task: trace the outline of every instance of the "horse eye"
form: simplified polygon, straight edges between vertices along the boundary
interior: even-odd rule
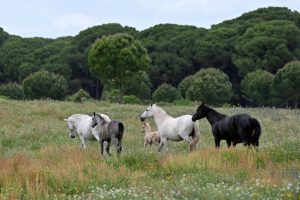
[[[147,112],[150,110],[146,109],[146,113]]]

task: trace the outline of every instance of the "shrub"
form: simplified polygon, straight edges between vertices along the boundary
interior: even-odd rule
[[[203,69],[196,73],[194,76],[190,86],[188,89],[186,94],[188,99],[193,100],[200,101],[213,105],[221,105],[230,101],[231,97],[233,96],[232,85],[227,75],[221,71],[217,69],[213,68],[209,68],[207,69]]]
[[[127,95],[129,96],[124,96],[123,99],[124,99],[124,103],[131,104],[137,104],[141,103],[141,100],[137,97],[134,95]]]
[[[111,89],[106,86],[105,85],[102,91],[102,93],[101,100],[108,101],[112,103],[116,103],[119,102],[120,96],[120,90],[118,89]]]
[[[22,84],[24,93],[26,98],[31,99],[38,99],[45,98],[60,99],[60,100],[64,99],[67,93],[67,82],[65,78],[63,76],[48,72],[43,70],[44,71],[39,71],[32,74],[26,78],[24,80]]]
[[[23,90],[21,86],[22,85],[20,85],[16,83],[8,83],[4,85],[1,85],[0,88],[0,95],[5,96],[11,99],[22,99],[23,97]]]
[[[78,90],[73,96],[73,101],[76,102],[81,102],[85,99],[91,98],[90,97],[89,93],[82,89]]]
[[[273,88],[272,87],[273,83],[274,75],[269,72],[261,70],[258,70],[247,74],[241,83],[242,90],[246,95],[248,97],[252,99],[256,104],[261,106],[266,105],[270,105],[272,101],[272,97],[274,96]]]
[[[140,72],[126,80],[125,86],[125,94],[128,95],[133,95],[143,100],[151,98],[150,79],[147,73],[145,72]]]
[[[300,61],[294,61],[287,63],[284,67],[278,70],[275,76],[274,81],[274,86],[276,90],[280,95],[282,102],[288,105],[292,105],[297,107],[300,102],[300,92],[299,94],[300,88]]]
[[[182,98],[179,91],[174,87],[168,84],[162,84],[156,89],[152,96],[153,101],[158,102],[172,102],[176,100],[182,99]]]
[[[192,75],[190,76],[189,76],[183,79],[179,85],[178,84],[178,89],[180,92],[183,98],[186,98],[186,95],[189,88],[193,83],[194,76]]]

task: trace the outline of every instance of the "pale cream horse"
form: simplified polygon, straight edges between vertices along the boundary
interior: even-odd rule
[[[198,122],[192,122],[192,115],[185,115],[175,118],[169,115],[160,107],[155,104],[151,105],[141,114],[140,118],[143,122],[147,118],[153,117],[159,132],[161,140],[159,146],[158,151],[161,151],[162,147],[165,146],[167,150],[167,141],[169,140],[178,142],[184,140],[190,145],[190,151],[196,149],[198,143],[200,138],[200,133],[199,126]]]
[[[151,150],[152,143],[153,144],[154,144],[158,146],[160,143],[160,137],[158,131],[152,131],[150,126],[149,123],[145,122],[144,121],[142,128],[141,132],[142,131],[145,134],[144,139],[144,149],[146,149],[147,145],[149,145]]]

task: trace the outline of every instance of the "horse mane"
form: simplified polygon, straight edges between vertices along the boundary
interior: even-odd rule
[[[98,125],[102,125],[112,122],[110,121],[108,121],[104,118],[106,117],[104,117],[100,114],[96,114],[96,118],[97,116],[102,122],[102,123]],[[98,122],[96,123],[98,124]]]
[[[78,121],[83,117],[81,116],[87,116],[84,114],[74,114],[68,118],[67,121],[71,122],[76,128],[77,126]]]
[[[220,113],[212,108],[208,106],[205,106],[207,110],[207,112],[206,117],[210,124],[212,125],[216,122],[221,120],[222,119],[228,115],[223,115],[225,114]]]
[[[156,105],[155,108],[160,114],[168,115],[169,117],[169,114],[164,110],[160,107]]]
[[[208,107],[209,108],[208,112],[212,112],[218,117],[218,121],[219,120],[227,116],[227,115],[221,113],[212,108]]]

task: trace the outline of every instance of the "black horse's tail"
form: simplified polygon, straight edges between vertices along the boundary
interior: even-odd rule
[[[118,124],[119,132],[119,136],[118,137],[119,141],[122,140],[123,135],[124,131],[124,126],[122,122],[119,122]]]
[[[261,134],[261,128],[260,124],[257,119],[253,118],[251,118],[251,124],[253,128],[253,131],[251,135],[251,144],[258,147],[259,145],[259,138]]]

